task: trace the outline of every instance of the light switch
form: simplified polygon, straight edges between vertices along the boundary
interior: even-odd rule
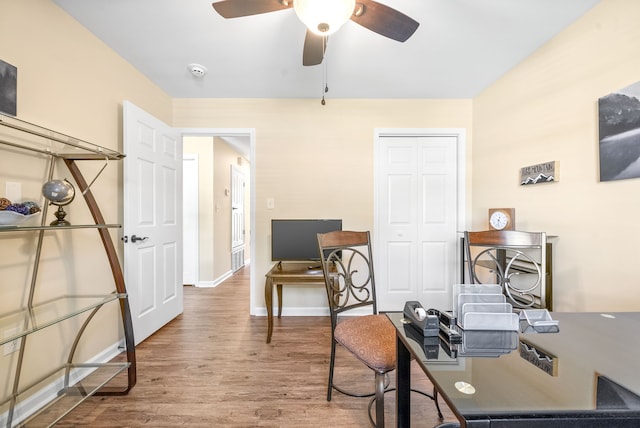
[[[275,203],[274,198],[267,198],[266,202],[267,208],[268,209],[274,209],[275,205]]]

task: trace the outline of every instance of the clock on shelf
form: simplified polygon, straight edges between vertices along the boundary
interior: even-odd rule
[[[491,208],[488,213],[489,217],[489,230],[515,230],[515,208]]]

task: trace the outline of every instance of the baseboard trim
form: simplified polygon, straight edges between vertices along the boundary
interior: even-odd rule
[[[283,307],[282,316],[331,316],[328,307]],[[344,316],[359,316],[371,314],[371,308],[359,308],[344,314]],[[255,316],[267,316],[266,307],[258,307]],[[273,315],[277,317],[278,307],[273,307]]]
[[[213,281],[199,281],[193,286],[200,288],[214,288],[233,275],[233,271],[229,270],[221,276],[216,279]]]

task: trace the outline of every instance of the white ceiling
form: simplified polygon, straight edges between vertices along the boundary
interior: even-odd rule
[[[330,38],[325,58],[329,90],[326,98],[472,98],[600,1],[596,0],[378,0],[420,21],[420,27],[405,44],[389,40],[350,21]],[[212,0],[52,0],[170,95],[179,98],[322,98],[323,66],[302,67],[302,53],[305,29],[292,9],[243,18],[223,19],[211,7]],[[197,79],[186,69],[190,63],[200,63],[208,69],[208,75]]]

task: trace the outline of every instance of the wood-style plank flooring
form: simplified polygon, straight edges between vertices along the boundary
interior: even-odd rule
[[[275,320],[271,344],[265,344],[267,318],[249,316],[249,268],[245,267],[216,288],[184,287],[184,313],[164,327],[137,347],[138,383],[127,396],[119,397],[90,397],[57,425],[61,427],[296,427],[370,427],[367,412],[368,398],[353,398],[334,391],[331,403],[326,400],[327,379],[330,348],[330,323],[328,317],[285,317]],[[373,390],[373,373],[345,351],[339,350],[335,380],[361,390]],[[439,423],[433,401],[413,393],[412,400],[412,427],[432,427]],[[385,401],[387,426],[395,427],[395,395],[391,392],[386,394]],[[412,386],[431,393],[431,384],[415,364]],[[455,421],[454,417],[441,398],[440,403],[446,421]]]

